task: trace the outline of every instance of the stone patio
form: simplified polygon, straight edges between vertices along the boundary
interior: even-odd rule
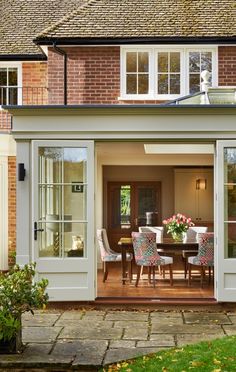
[[[34,316],[26,313],[23,318],[23,340],[25,344],[24,352],[19,355],[0,355],[0,370],[5,371],[13,370],[20,371],[28,369],[32,371],[61,371],[78,370],[95,371],[105,365],[172,347],[180,347],[190,343],[222,337],[229,335],[236,334],[236,312],[172,311],[130,311],[92,310],[58,311],[49,310],[44,312],[37,311]]]

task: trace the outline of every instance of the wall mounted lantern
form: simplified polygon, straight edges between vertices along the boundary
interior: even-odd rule
[[[26,173],[25,166],[24,168],[24,163],[18,163],[18,181],[24,181]]]
[[[207,186],[207,180],[205,179],[197,179],[196,182],[196,190],[206,190]]]

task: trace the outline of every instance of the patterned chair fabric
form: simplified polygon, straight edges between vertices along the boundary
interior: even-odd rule
[[[203,266],[212,267],[214,266],[214,233],[200,233],[198,234],[199,246],[198,255],[193,257],[188,257],[188,262],[193,265]]]
[[[145,233],[146,232],[139,233],[141,232],[132,232],[132,238],[135,258],[136,264],[140,266],[155,266],[171,264],[173,263],[173,259],[172,257],[168,257],[160,256],[157,251],[156,242],[156,234],[151,232]]]
[[[163,241],[163,237],[164,227],[162,226],[140,226],[139,228],[139,232],[152,232],[156,234],[156,243],[161,243]]]
[[[101,258],[103,262],[114,262],[116,261],[121,262],[122,258],[121,254],[118,253],[112,250],[110,247],[107,236],[106,229],[98,229],[97,232],[97,237],[100,250]],[[133,255],[129,253],[126,253],[126,259],[127,261],[131,261],[133,257]]]

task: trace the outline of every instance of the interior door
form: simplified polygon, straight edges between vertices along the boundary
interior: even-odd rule
[[[162,222],[161,211],[161,182],[108,182],[107,188],[108,190],[107,195],[107,219],[108,235],[109,241],[113,248],[117,249],[117,243],[121,237],[125,237],[130,236],[132,231],[138,231],[138,227],[148,225],[153,226],[158,225]]]
[[[95,300],[94,277],[95,250],[94,243],[94,145],[92,141],[33,141],[33,157],[34,163],[32,179],[33,189],[33,222],[33,258],[37,265],[38,276],[49,279],[48,293],[51,301],[72,301]]]
[[[216,278],[217,282],[216,289],[217,300],[220,301],[236,302],[236,141],[217,141],[217,160],[216,164],[217,184],[217,220],[216,227],[217,231],[216,248]]]

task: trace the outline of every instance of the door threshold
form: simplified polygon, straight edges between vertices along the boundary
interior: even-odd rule
[[[130,305],[134,304],[146,305],[144,304],[153,305],[157,304],[164,305],[215,305],[219,304],[216,299],[212,298],[213,297],[205,298],[181,298],[175,297],[177,298],[160,297],[162,298],[156,297],[151,298],[143,297],[97,297],[94,302],[95,305],[104,304],[113,305],[117,304]]]

